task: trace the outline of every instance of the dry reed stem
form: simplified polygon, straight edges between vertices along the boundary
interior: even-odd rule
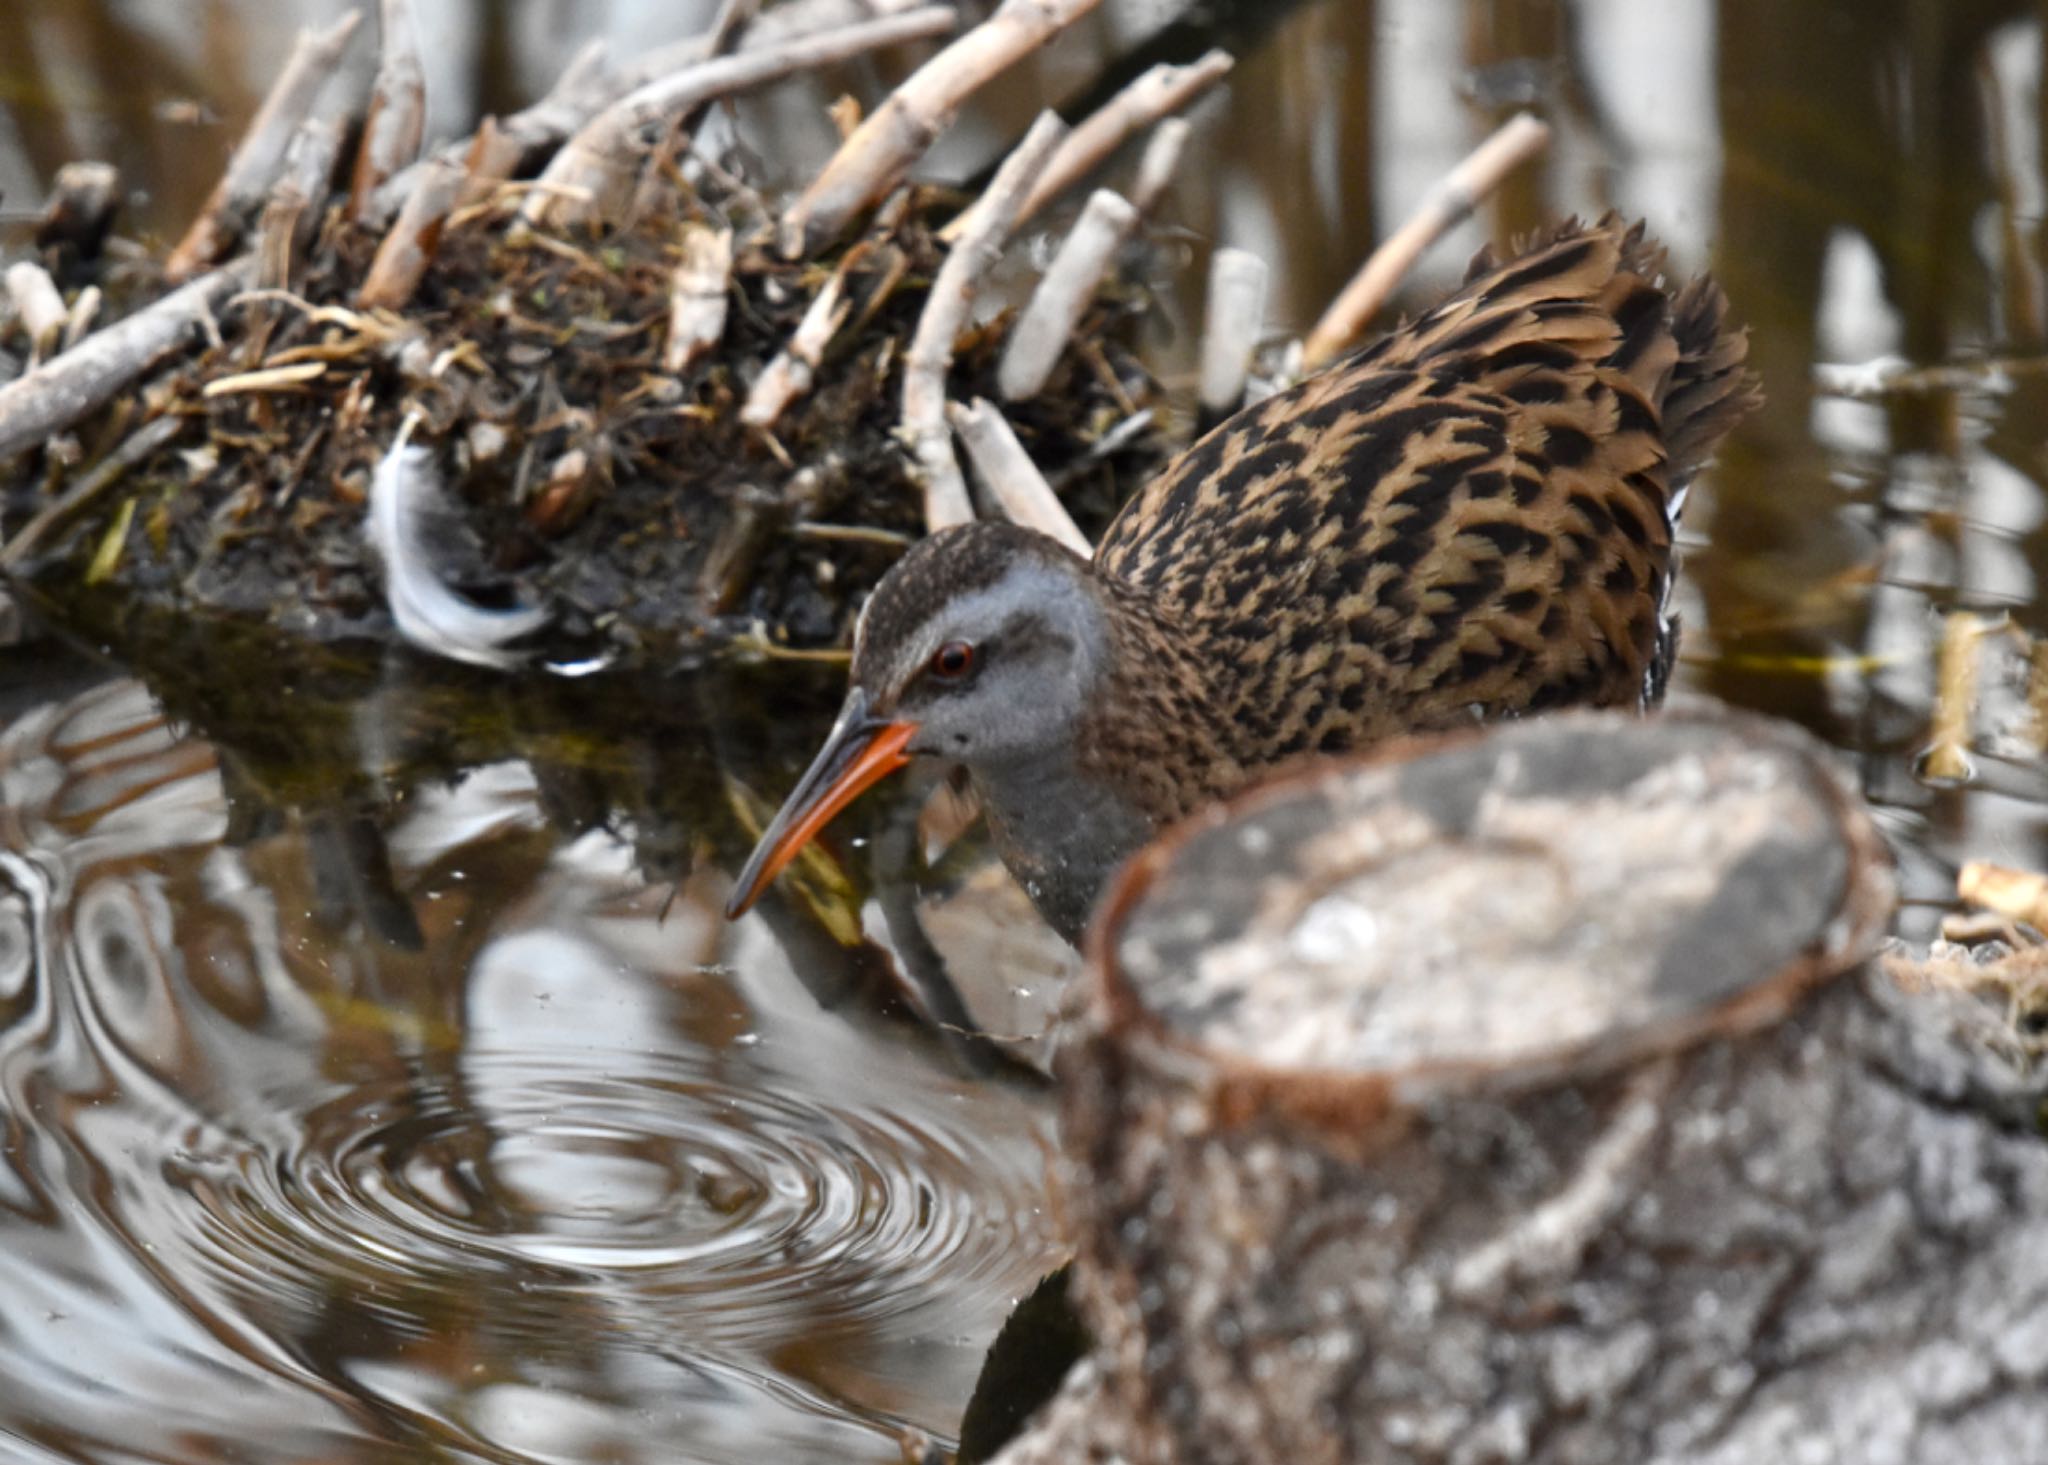
[[[693,222],[684,227],[681,244],[682,258],[671,276],[669,326],[663,352],[663,369],[673,375],[684,372],[723,338],[733,271],[733,231]]]
[[[225,256],[240,237],[246,217],[260,207],[283,167],[288,147],[336,69],[360,21],[360,12],[351,11],[326,30],[303,29],[278,77],[232,155],[226,169],[200,213],[164,264],[166,279],[181,283]]]
[[[255,275],[254,258],[247,257],[194,281],[82,341],[78,346],[0,388],[0,463],[42,442],[97,409],[149,369],[161,357],[183,344],[194,330],[211,328],[213,310],[234,293],[251,285]]]
[[[379,61],[361,143],[356,154],[349,204],[350,218],[358,218],[378,186],[418,158],[424,135],[426,95],[415,0],[380,0]]]
[[[978,396],[969,406],[951,402],[946,410],[950,422],[964,444],[981,478],[1010,521],[1051,537],[1085,558],[1092,556],[1093,547],[1071,518],[1014,433],[998,406]]]
[[[990,18],[952,43],[912,75],[856,129],[782,219],[780,245],[787,258],[805,257],[837,239],[856,216],[889,193],[950,123],[967,97],[1095,8],[1102,0],[1006,0]]]
[[[559,151],[540,175],[541,188],[530,194],[521,214],[528,222],[560,228],[613,216],[628,196],[643,153],[643,132],[690,113],[710,101],[891,45],[930,38],[951,29],[957,19],[949,7],[929,6],[904,14],[797,37],[775,44],[703,61],[638,88],[591,119]]]
[[[1015,228],[1020,228],[1103,164],[1123,144],[1146,127],[1181,110],[1227,75],[1236,64],[1233,57],[1219,48],[1186,65],[1160,64],[1147,71],[1077,125],[1019,211]],[[949,242],[958,236],[973,211],[972,206],[943,230],[940,237]]]
[[[36,359],[46,359],[57,352],[69,317],[69,311],[52,277],[43,266],[32,261],[20,261],[7,268],[4,278],[6,291],[29,338]]]
[[[343,124],[337,119],[313,117],[301,125],[291,141],[278,183],[272,190],[260,216],[254,252],[260,262],[259,279],[263,285],[276,288],[288,287],[296,260],[310,244],[328,202],[329,188],[343,141]]]
[[[1067,131],[1064,123],[1052,112],[1043,113],[997,171],[984,196],[990,203],[973,229],[960,239],[948,254],[935,279],[904,363],[901,432],[913,455],[912,474],[923,490],[925,523],[929,532],[973,520],[973,513],[965,482],[954,454],[945,413],[946,381],[958,335],[967,321],[978,283],[999,257],[1024,194]]]
[[[1062,244],[1008,338],[998,372],[998,388],[1005,401],[1026,401],[1041,392],[1122,246],[1136,228],[1140,217],[1135,207],[1110,189],[1097,190]]]
[[[1226,248],[1216,250],[1211,263],[1207,316],[1202,346],[1199,399],[1206,412],[1220,416],[1235,411],[1244,397],[1250,361],[1262,331],[1270,272],[1265,260],[1246,251]]]
[[[1170,118],[1160,123],[1142,154],[1129,199],[1141,215],[1149,213],[1173,181],[1193,127],[1183,118]]]
[[[757,379],[741,411],[741,422],[751,427],[771,430],[792,401],[809,391],[827,346],[845,323],[853,307],[843,294],[846,272],[843,265],[828,278],[783,349]]]
[[[1918,762],[1921,777],[1940,782],[1965,782],[1975,775],[1975,767],[1968,750],[1972,739],[1971,727],[1978,700],[1982,644],[1988,627],[1981,617],[1966,611],[1955,611],[1946,616],[1937,663],[1937,677],[1928,743]]]
[[[1419,257],[1450,229],[1470,215],[1513,169],[1542,150],[1549,143],[1550,127],[1525,112],[1509,120],[1438,183],[1411,216],[1376,249],[1319,320],[1304,344],[1303,368],[1311,372],[1328,363],[1359,338]]]

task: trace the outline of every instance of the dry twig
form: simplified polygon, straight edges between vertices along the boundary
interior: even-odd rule
[[[359,217],[375,189],[418,157],[424,134],[425,88],[414,0],[380,0],[380,57],[361,143],[357,152],[350,194],[350,217]]]
[[[239,238],[245,222],[260,207],[283,166],[289,144],[337,68],[361,17],[353,10],[326,30],[302,30],[291,54],[231,158],[227,168],[197,218],[166,261],[165,274],[170,281],[183,281],[224,257]]]
[[[1130,195],[1131,202],[1141,215],[1149,213],[1170,184],[1177,170],[1193,126],[1183,118],[1169,118],[1159,125],[1141,157]]]
[[[89,285],[80,291],[67,314],[62,338],[59,347],[60,351],[72,349],[89,333],[103,300],[102,290],[96,285]]]
[[[429,159],[403,209],[381,243],[356,297],[358,308],[400,308],[411,298],[436,250],[443,226],[464,192],[469,176],[465,168],[438,155]]]
[[[693,222],[683,228],[682,259],[671,276],[669,326],[663,354],[663,369],[675,375],[683,372],[723,338],[733,271],[733,231]]]
[[[1235,59],[1219,48],[1186,65],[1160,64],[1145,72],[1077,126],[1051,162],[1021,209],[1014,227],[1020,228],[1104,163],[1125,142],[1147,126],[1181,110],[1229,73]],[[973,212],[972,206],[940,232],[943,240],[956,238]]]
[[[1357,340],[1415,262],[1441,236],[1472,213],[1479,201],[1491,193],[1508,173],[1548,145],[1549,125],[1524,112],[1503,125],[1432,189],[1416,212],[1378,247],[1320,319],[1305,342],[1303,367],[1310,372],[1329,362]]]
[[[260,261],[260,278],[267,287],[283,288],[289,285],[294,261],[308,247],[328,202],[329,186],[343,141],[342,124],[333,118],[312,117],[300,127],[289,146],[281,177],[264,206],[254,251]]]
[[[792,401],[809,391],[825,350],[851,313],[851,302],[844,298],[845,271],[844,265],[827,279],[786,345],[755,382],[741,411],[741,421],[752,428],[771,429]],[[851,260],[855,252],[850,251],[846,259]]]
[[[974,229],[953,247],[935,279],[904,364],[902,432],[913,453],[913,475],[923,488],[925,521],[929,531],[971,521],[972,508],[951,442],[945,414],[946,377],[952,363],[955,342],[966,321],[979,281],[999,256],[1024,193],[1067,131],[1063,122],[1049,111],[1041,116],[998,170],[985,195],[991,203]]]
[[[940,52],[909,78],[855,130],[824,169],[783,217],[780,246],[791,259],[812,253],[838,237],[856,215],[886,195],[952,120],[966,97],[1096,7],[1102,0],[1005,0],[994,15]]]
[[[69,318],[69,311],[50,273],[37,262],[23,260],[8,266],[4,278],[6,291],[27,334],[36,358],[47,358],[57,352]]]
[[[1092,547],[1028,455],[998,406],[978,397],[970,405],[948,404],[948,418],[966,447],[979,475],[1010,521],[1054,538],[1084,558],[1092,556]]]
[[[560,227],[614,215],[627,196],[644,150],[644,132],[682,116],[715,99],[884,47],[943,34],[955,24],[955,14],[945,6],[930,7],[706,60],[642,86],[610,106],[578,130],[549,163],[521,212],[529,222]]]

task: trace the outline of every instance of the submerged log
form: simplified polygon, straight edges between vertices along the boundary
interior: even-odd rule
[[[1025,1462],[1679,1462],[2028,1460],[2048,1433],[2048,1261],[2035,1230],[2048,1214],[2048,1153],[2034,1129],[2041,1082],[1982,1035],[1997,1020],[1970,994],[1903,988],[1858,965],[1890,911],[1889,864],[1869,818],[1805,734],[1746,716],[1690,708],[1652,720],[1579,713],[1411,746],[1362,764],[1292,778],[1171,836],[1126,872],[1094,933],[1083,1035],[1063,1056],[1064,1192],[1077,1246],[1075,1294],[1098,1345],[1033,1427],[998,1458]]]

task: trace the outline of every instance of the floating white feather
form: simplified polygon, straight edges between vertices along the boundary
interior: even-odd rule
[[[448,587],[437,574],[426,540],[429,512],[442,492],[428,449],[409,445],[410,422],[373,474],[367,531],[371,547],[383,564],[388,605],[399,633],[411,644],[431,653],[474,665],[504,669],[519,666],[531,659],[528,653],[508,649],[505,644],[540,629],[549,616],[539,608],[496,610],[482,606]]]

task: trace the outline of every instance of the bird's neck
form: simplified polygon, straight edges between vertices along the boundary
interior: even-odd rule
[[[1155,825],[1120,789],[1090,774],[1065,752],[973,771],[974,781],[1002,860],[1043,916],[1069,943],[1078,944],[1104,886],[1119,864],[1149,840]]]
[[[1090,599],[1105,615],[1102,653],[1072,737],[1031,757],[971,770],[1002,859],[1050,925],[1077,945],[1109,879],[1120,864],[1167,824],[1241,785],[1245,771],[1230,750],[1225,701],[1216,695],[1192,641],[1157,612],[1143,591],[1104,580]]]

